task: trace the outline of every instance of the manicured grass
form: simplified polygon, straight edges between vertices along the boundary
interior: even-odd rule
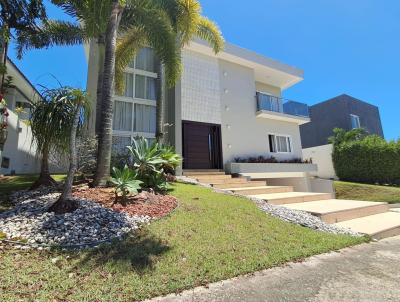
[[[336,197],[340,199],[360,200],[381,202],[396,203],[400,203],[400,187],[383,186],[377,185],[372,185],[357,183],[339,181],[335,181]]]
[[[38,175],[21,175],[19,176],[7,176],[0,179],[0,212],[7,210],[9,208],[8,197],[9,194],[15,191],[29,188],[36,179],[37,179]],[[51,175],[57,181],[61,181],[65,179],[65,175]]]
[[[137,237],[96,250],[77,253],[69,253],[37,251],[22,252],[6,248],[0,255],[0,301],[29,300],[50,301],[54,299],[66,301],[135,301],[159,295],[176,292],[212,282],[302,259],[309,256],[361,243],[367,239],[318,232],[278,220],[263,213],[249,200],[215,193],[208,189],[192,185],[176,184],[171,193],[180,199],[180,206],[171,215],[144,228]],[[59,257],[60,261],[53,265],[51,258]]]

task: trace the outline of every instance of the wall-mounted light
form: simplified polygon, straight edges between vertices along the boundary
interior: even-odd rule
[[[224,89],[224,93],[226,94],[230,91],[228,89]]]
[[[226,127],[229,131],[231,129],[231,125],[227,124]]]
[[[228,148],[231,149],[232,147],[232,145],[230,144],[228,144]]]
[[[229,111],[230,110],[229,106],[225,106],[225,111]]]
[[[223,73],[224,77],[227,77],[228,74],[225,70]]]

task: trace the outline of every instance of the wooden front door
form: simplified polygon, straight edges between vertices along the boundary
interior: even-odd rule
[[[183,121],[183,169],[222,169],[221,144],[221,129],[220,125],[195,122]]]

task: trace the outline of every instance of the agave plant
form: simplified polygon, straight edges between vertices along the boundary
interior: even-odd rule
[[[182,161],[181,156],[175,153],[172,147],[162,145],[157,143],[151,144],[144,138],[140,138],[133,141],[133,145],[128,147],[132,162],[131,166],[137,173],[139,179],[143,181],[143,187],[155,190],[156,191],[163,192],[168,189],[167,174],[174,174],[176,168]]]
[[[133,145],[127,147],[129,151],[132,158],[133,166],[137,171],[138,175],[141,179],[153,173],[162,173],[162,165],[166,163],[166,160],[161,157],[161,153],[159,148],[157,144],[150,145],[146,139],[142,137],[138,139],[133,140]]]
[[[181,164],[182,160],[182,157],[178,154],[177,154],[172,146],[167,146],[156,143],[157,147],[158,147],[160,152],[160,156],[165,162],[162,166],[162,168],[166,174],[168,174],[175,175],[175,171],[177,167]]]
[[[131,194],[137,194],[140,189],[143,182],[137,179],[137,175],[135,171],[131,170],[126,164],[125,167],[121,170],[113,166],[113,177],[110,178],[111,183],[115,185],[115,203],[117,203],[120,199],[124,202],[126,202],[127,196]]]

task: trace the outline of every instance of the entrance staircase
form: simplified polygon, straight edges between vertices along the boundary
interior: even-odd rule
[[[271,204],[283,206],[292,209],[304,211],[318,217],[324,222],[353,230],[360,233],[366,234],[376,239],[400,235],[400,212],[391,211],[388,204],[384,202],[376,202],[349,200],[332,199],[332,195],[328,193],[295,192],[293,187],[289,186],[268,186],[266,181],[252,181],[241,177],[235,178],[219,170],[184,170],[184,175],[188,177],[193,178],[202,183],[206,183],[216,188],[233,192],[237,194],[254,197],[262,199]]]

